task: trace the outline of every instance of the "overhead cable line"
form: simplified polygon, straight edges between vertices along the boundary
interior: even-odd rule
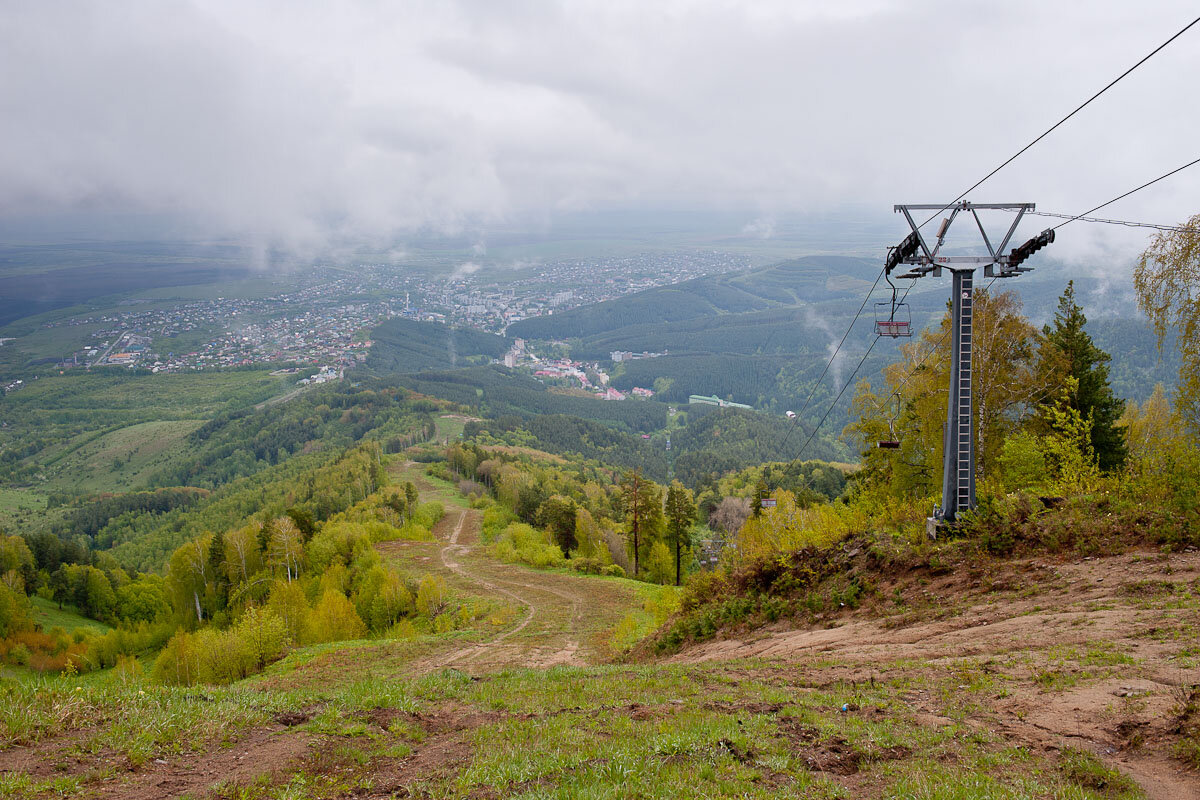
[[[813,439],[846,390],[852,383],[859,370],[878,342],[881,338],[876,337],[868,348],[835,398],[812,431],[808,438],[800,448],[795,460],[799,460],[803,454],[808,445]]]
[[[1165,48],[1191,28],[1200,22],[1200,17],[1197,17],[1127,69],[1053,125],[1025,145],[1003,162],[985,175],[916,227],[923,227],[953,205],[1014,161],[1055,130],[1061,126],[1106,92]],[[784,446],[800,419],[803,412],[807,408],[816,389],[836,357],[850,331],[853,327],[878,283],[879,277],[877,277],[858,312],[848,328],[834,354],[830,359],[817,382],[810,391],[801,412],[795,417],[784,441]],[[801,449],[801,453],[819,428],[845,390],[845,386],[825,413],[817,427]],[[1118,197],[1085,213],[1089,214],[1122,198]],[[913,283],[909,283],[900,302],[903,302],[911,290]],[[866,357],[866,354],[855,369],[856,374]],[[1151,182],[1153,183],[1175,173],[1169,173]],[[1074,220],[1068,220],[1056,227],[1060,227]],[[1136,191],[1151,184],[1147,184],[1132,191]],[[874,348],[873,342],[867,354]],[[1122,197],[1134,193],[1131,191]]]
[[[1177,168],[1107,201],[1083,213],[1070,218],[1054,227],[1053,231],[1077,220],[1082,219],[1098,210],[1114,203],[1148,187],[1200,162],[1200,157]]]
[[[1063,218],[1067,221],[1055,226],[1055,230],[1075,221],[1106,222],[1116,224],[1155,228],[1163,230],[1184,231],[1196,231],[1197,229],[1174,226],[1158,225],[1146,223],[1136,223],[1114,220],[1091,219],[1087,216],[1098,210],[1114,203],[1199,163],[1200,157],[1124,193],[1081,214],[1072,216],[1047,212],[1026,212],[1043,216]],[[896,391],[903,387],[914,374],[943,343],[948,335],[947,332],[897,386]],[[997,278],[993,278],[983,291],[987,291],[995,282]],[[882,402],[875,406],[875,411],[882,407]]]
[[[1193,232],[1200,231],[1200,229],[1163,224],[1111,219],[1049,212],[1027,211],[1026,215],[1031,215],[1064,219],[1074,221],[1109,224],[1128,227],[1150,228],[1164,231],[1181,232]]]
[[[900,383],[894,388],[893,393],[898,392],[916,373],[935,352],[943,345],[950,334],[948,329],[919,362],[914,366]],[[981,292],[988,292],[999,276],[995,276]],[[882,408],[883,402],[882,400],[871,410],[874,412]],[[889,400],[892,395],[888,395]]]
[[[962,199],[969,193],[978,187],[1039,142],[1082,110],[1198,23],[1200,23],[1200,17],[1197,17],[1098,91],[1053,125],[1035,138],[941,209],[933,214],[917,227],[923,227],[955,203]]]
[[[838,355],[848,336],[864,309],[879,281],[884,275],[885,270],[881,269],[870,289],[867,293],[860,307],[821,373],[817,380],[813,385],[801,409],[794,418],[780,447],[780,452],[782,453],[794,429],[809,405],[817,387],[821,384],[828,370]]]

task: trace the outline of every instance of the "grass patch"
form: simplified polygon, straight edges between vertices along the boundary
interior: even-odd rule
[[[42,626],[43,630],[59,627],[69,632],[79,628],[84,628],[96,631],[100,633],[108,633],[112,628],[104,623],[84,617],[69,607],[60,610],[56,602],[37,596],[29,598],[33,608],[33,620]]]
[[[1075,785],[1094,791],[1104,797],[1116,800],[1135,800],[1145,796],[1133,780],[1117,771],[1104,765],[1099,759],[1088,753],[1070,748],[1063,750],[1060,767],[1064,775]]]

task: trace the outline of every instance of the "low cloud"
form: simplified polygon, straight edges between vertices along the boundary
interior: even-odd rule
[[[886,213],[892,203],[949,199],[1191,18],[1189,2],[1093,3],[1084,19],[1073,8],[1027,0],[985,5],[935,0],[858,0],[841,4],[777,2],[578,0],[570,3],[437,2],[302,4],[281,0],[126,0],[116,6],[45,1],[0,7],[0,214],[125,213],[167,214],[181,230],[236,236],[256,245],[266,263],[280,250],[312,256],[370,242],[385,250],[414,231],[469,235],[570,212],[621,209],[756,211],[744,234],[770,237],[777,215],[822,214],[842,203],[868,204]],[[987,184],[972,199],[1035,200],[1049,211],[1079,211],[1191,159],[1198,111],[1183,102],[1200,67],[1199,31],[1192,31]],[[1200,208],[1197,181],[1168,182],[1113,209],[1113,214],[1174,221]]]

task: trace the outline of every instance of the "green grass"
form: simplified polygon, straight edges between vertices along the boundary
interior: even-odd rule
[[[434,419],[435,424],[436,436],[439,440],[442,439],[452,442],[458,439],[463,432],[465,427],[465,422],[460,419],[455,419],[448,416],[439,416]]]
[[[44,513],[46,509],[46,495],[38,491],[22,488],[0,488],[0,530],[6,530],[10,532]]]
[[[385,781],[420,751],[445,754],[441,760],[404,778],[411,796],[454,798],[495,796],[533,798],[765,798],[769,797],[854,798],[856,786],[872,786],[871,796],[891,798],[1024,800],[1135,800],[1142,796],[1130,781],[1087,754],[1067,750],[1061,758],[1007,745],[998,737],[961,722],[923,723],[904,699],[914,680],[904,669],[882,671],[870,682],[821,682],[820,663],[785,665],[757,662],[687,665],[560,667],[547,670],[514,669],[473,677],[452,667],[421,676],[406,675],[376,653],[377,642],[318,647],[260,676],[230,687],[189,689],[118,683],[112,676],[38,679],[0,685],[0,745],[40,741],[68,731],[78,731],[78,753],[116,753],[135,767],[158,757],[193,764],[196,755],[237,744],[249,729],[267,725],[280,712],[306,712],[307,721],[278,735],[304,734],[322,742],[307,757],[271,778],[220,788],[218,798],[340,797],[368,787],[384,795],[397,790]],[[316,657],[341,651],[350,657],[341,663],[349,682],[321,680],[287,684],[285,678],[329,666]],[[34,791],[33,779],[11,773],[0,786],[14,796]],[[62,785],[67,795],[96,789],[87,776],[77,785]],[[964,679],[959,674],[945,674],[946,683]]]
[[[66,607],[61,611],[57,603],[37,596],[30,598],[33,609],[33,615],[34,621],[42,626],[43,630],[49,630],[55,627],[60,627],[69,632],[79,628],[85,628],[104,633],[111,630],[110,626],[98,621],[87,618]]]
[[[75,449],[69,449],[53,462],[54,471],[49,484],[78,492],[126,491],[147,486],[151,477],[186,454],[186,436],[203,424],[203,420],[161,420],[130,425],[95,438],[88,437],[85,443]]]

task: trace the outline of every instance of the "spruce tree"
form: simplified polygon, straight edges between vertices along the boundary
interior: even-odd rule
[[[1108,365],[1111,356],[1096,346],[1085,329],[1087,320],[1080,305],[1076,301],[1072,280],[1060,297],[1053,326],[1048,325],[1043,328],[1044,340],[1043,347],[1053,349],[1054,353],[1044,352],[1042,362],[1049,363],[1056,356],[1068,376],[1079,383],[1071,402],[1082,418],[1091,420],[1091,444],[1101,469],[1107,471],[1118,469],[1123,465],[1127,456],[1127,448],[1123,433],[1116,425],[1125,408],[1125,401],[1115,396],[1109,384]]]

